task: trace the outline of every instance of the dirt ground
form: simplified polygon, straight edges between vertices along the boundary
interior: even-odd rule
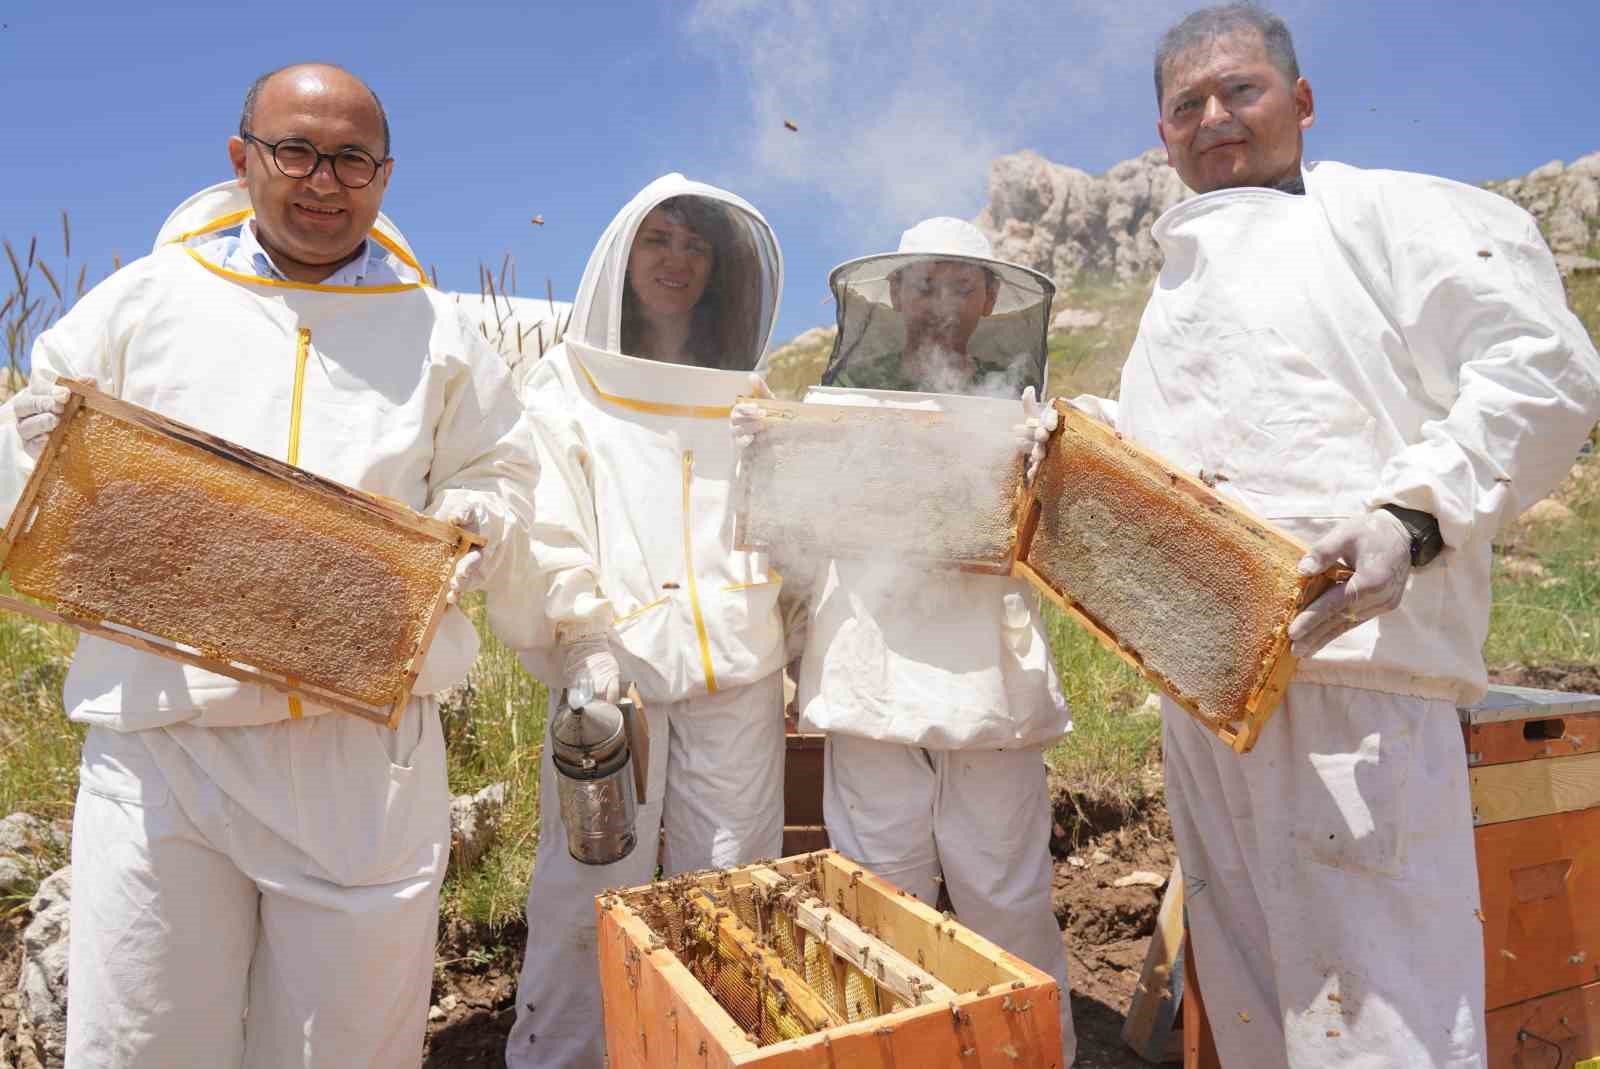
[[[1489,674],[1491,682],[1509,685],[1531,687],[1570,692],[1600,694],[1600,665],[1555,663],[1543,665],[1512,665],[1491,670]]]
[[[1167,877],[1174,861],[1170,824],[1159,800],[1130,813],[1074,793],[1058,782],[1052,784],[1055,816],[1051,847],[1056,860],[1052,900],[1068,946],[1071,968],[1073,1013],[1079,1039],[1078,1069],[1128,1069],[1149,1065],[1130,1052],[1120,1038],[1123,1019],[1137,981],[1163,889],[1139,885],[1120,888],[1112,886],[1115,880],[1139,870]],[[526,933],[521,927],[489,937],[487,932],[459,931],[446,933],[440,954],[449,963],[435,983],[433,1002],[444,1015],[430,1022],[426,1069],[501,1065],[501,1052],[514,1017],[515,983]],[[502,949],[487,961],[473,949],[493,944]]]

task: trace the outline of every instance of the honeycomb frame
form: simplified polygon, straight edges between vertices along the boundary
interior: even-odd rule
[[[478,536],[415,512],[392,500],[349,488],[108,395],[84,382],[61,380],[70,397],[6,525],[0,565],[15,590],[38,601],[0,596],[1,607],[388,725],[397,725],[446,605],[449,580],[459,559],[484,541]],[[211,522],[185,522],[195,514]]]
[[[1287,628],[1296,614],[1348,571],[1304,577],[1296,569],[1308,546],[1059,399],[1055,401],[1059,422],[1024,503],[1014,574],[1026,579],[1237,753],[1248,753],[1282,698],[1296,669]]]

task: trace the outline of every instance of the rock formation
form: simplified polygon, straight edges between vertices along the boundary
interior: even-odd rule
[[[1154,273],[1160,262],[1160,253],[1150,235],[1151,225],[1162,212],[1192,195],[1168,165],[1163,149],[1154,149],[1116,165],[1100,176],[1049,161],[1029,150],[1000,157],[990,165],[990,202],[975,222],[993,241],[997,255],[1048,274],[1064,287],[1086,274],[1127,281]]]
[[[990,202],[975,222],[992,240],[999,256],[1047,273],[1064,289],[1089,277],[1129,281],[1150,275],[1160,267],[1160,253],[1150,235],[1151,225],[1162,212],[1192,195],[1166,163],[1164,150],[1157,148],[1118,164],[1100,176],[1052,162],[1027,149],[995,159],[990,170]],[[1584,270],[1600,256],[1600,155],[1598,151],[1568,165],[1554,160],[1519,178],[1486,183],[1486,187],[1518,203],[1537,218],[1564,270]]]

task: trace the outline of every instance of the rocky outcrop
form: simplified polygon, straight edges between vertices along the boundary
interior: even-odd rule
[[[31,1053],[45,1069],[60,1069],[64,1062],[67,998],[67,970],[71,884],[71,870],[69,866],[43,880],[28,907],[32,918],[23,932],[24,957],[19,989],[20,1000],[19,1045],[31,1047]]]
[[[1050,161],[1027,149],[993,160],[990,171],[990,202],[975,222],[993,241],[998,256],[1045,272],[1064,289],[1088,276],[1127,281],[1155,273],[1162,259],[1149,231],[1159,214],[1192,195],[1167,164],[1164,150],[1157,148],[1118,164],[1100,176]],[[1486,183],[1486,187],[1511,199],[1536,216],[1565,274],[1593,270],[1600,255],[1600,155],[1599,151],[1567,164],[1555,160],[1519,178]]]
[[[1100,176],[1052,162],[1027,149],[992,161],[990,173],[990,203],[975,222],[993,241],[998,257],[1038,269],[1065,287],[1086,274],[1126,281],[1150,274],[1160,266],[1160,253],[1150,235],[1151,225],[1162,212],[1192,195],[1167,164],[1164,149],[1152,149],[1138,157],[1118,164]]]
[[[1553,251],[1571,265],[1581,267],[1583,258],[1600,257],[1600,152],[1594,152],[1569,164],[1554,160],[1519,178],[1486,183],[1488,188],[1511,199],[1536,217]]]
[[[463,794],[453,797],[450,807],[452,862],[459,870],[473,868],[497,839],[501,813],[506,803],[508,788],[505,783],[494,783],[473,794]]]
[[[64,851],[68,835],[66,827],[20,811],[0,820],[0,895],[9,894],[25,888],[48,872],[48,868],[41,868],[41,859]]]

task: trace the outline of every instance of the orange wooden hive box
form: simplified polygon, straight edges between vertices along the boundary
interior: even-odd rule
[[[1569,1065],[1600,1055],[1600,696],[1496,685],[1482,702],[1460,711],[1467,752],[1482,907],[1489,1069],[1550,1065]]]
[[[602,895],[596,901],[608,1065],[613,1069],[666,1066],[873,1069],[1060,1068],[1062,993],[1053,979],[831,850],[717,872],[702,873]]]
[[[0,551],[0,566],[14,589],[41,602],[0,597],[0,608],[71,626],[102,638],[389,724],[398,722],[441,616],[454,565],[482,539],[378,496],[356,491],[102,393],[85,384],[62,380],[72,394],[12,513]]]

